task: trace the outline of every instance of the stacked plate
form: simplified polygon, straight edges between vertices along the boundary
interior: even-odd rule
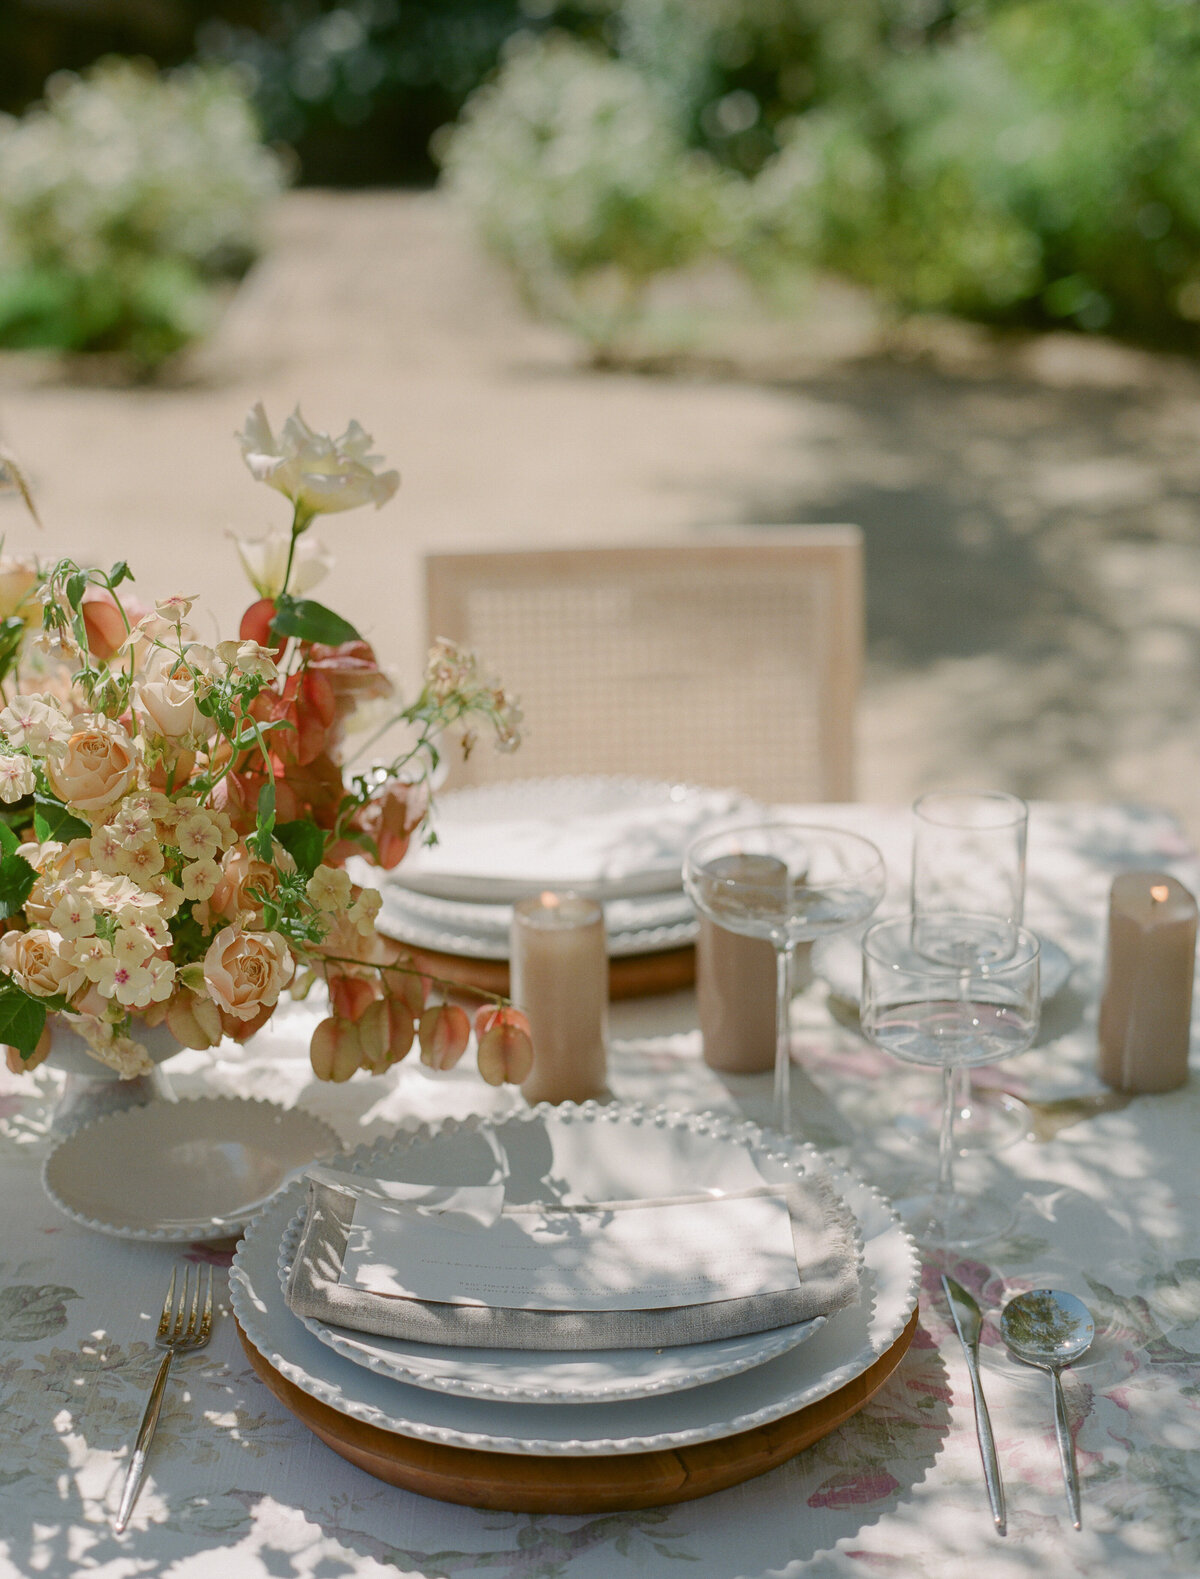
[[[298,1180],[265,1208],[244,1237],[231,1270],[231,1303],[247,1340],[273,1373],[338,1415],[405,1439],[504,1454],[583,1458],[659,1451],[725,1438],[794,1413],[847,1385],[899,1344],[916,1303],[919,1263],[915,1246],[880,1195],[808,1147],[713,1115],[682,1115],[635,1106],[586,1104],[422,1127],[338,1159],[339,1170],[426,1185],[503,1184],[508,1201],[610,1201],[724,1193],[744,1187],[748,1171],[771,1187],[785,1185],[804,1175],[824,1174],[852,1211],[864,1247],[858,1302],[834,1315],[751,1336],[656,1350],[615,1350],[566,1353],[448,1347],[378,1337],[292,1314],[283,1292],[303,1222],[306,1184]]]
[[[604,901],[610,955],[616,958],[670,951],[694,942],[698,923],[680,882],[685,847],[714,821],[753,815],[754,805],[735,793],[633,778],[590,776],[507,782],[449,793],[438,799],[435,822],[436,844],[415,846],[398,869],[384,879],[381,930],[414,947],[478,960],[506,961],[513,901],[545,889],[572,890]],[[355,881],[378,884],[379,871],[356,862]]]

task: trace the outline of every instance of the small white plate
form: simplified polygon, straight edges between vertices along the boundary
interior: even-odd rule
[[[684,849],[712,822],[751,813],[752,803],[736,792],[626,777],[593,775],[508,781],[447,793],[439,798],[433,823],[437,843],[414,846],[392,879],[401,886],[435,896],[470,901],[512,901],[547,888],[569,889],[603,899],[679,890]]]
[[[66,1136],[49,1154],[43,1166],[43,1183],[48,1196],[63,1213],[84,1226],[119,1238],[166,1242],[192,1242],[227,1238],[241,1230],[274,1194],[311,1161],[341,1151],[339,1138],[327,1124],[307,1113],[260,1100],[220,1097],[156,1102],[107,1115]]]
[[[306,1317],[299,1318],[310,1332],[333,1351],[378,1374],[416,1386],[463,1396],[517,1403],[561,1404],[617,1401],[679,1392],[749,1370],[799,1346],[823,1327],[828,1318],[820,1316],[805,1322],[736,1338],[656,1349],[596,1350],[573,1354],[421,1344],[357,1331]],[[295,1213],[281,1244],[279,1276],[285,1292],[307,1209],[304,1205]]]
[[[852,933],[834,935],[817,943],[812,953],[812,968],[815,975],[826,983],[833,994],[844,1002],[857,1006],[861,990],[862,955],[860,938]],[[1074,969],[1074,963],[1058,944],[1043,936],[1039,936],[1041,955],[1041,1000],[1046,1003],[1065,987]]]

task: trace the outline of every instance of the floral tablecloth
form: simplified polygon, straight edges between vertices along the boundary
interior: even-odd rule
[[[989,1076],[1033,1103],[1038,1136],[969,1166],[966,1183],[999,1192],[1018,1207],[1013,1233],[953,1267],[991,1313],[982,1360],[1009,1501],[1009,1536],[994,1535],[984,1492],[965,1371],[938,1289],[936,1267],[927,1267],[919,1332],[903,1364],[865,1412],[772,1474],[700,1502],[641,1513],[569,1518],[484,1513],[437,1503],[384,1486],[342,1461],[293,1420],[255,1378],[225,1317],[206,1351],[177,1363],[144,1488],[128,1533],[117,1539],[109,1524],[155,1363],[153,1314],[174,1258],[172,1249],[98,1237],[62,1218],[43,1196],[38,1177],[57,1077],[47,1071],[0,1086],[0,1574],[253,1578],[423,1575],[423,1579],[660,1579],[670,1576],[972,1575],[985,1579],[1032,1574],[1189,1575],[1200,1570],[1200,1195],[1195,1158],[1200,1126],[1200,1081],[1172,1095],[1126,1101],[1106,1091],[1093,1075],[1095,1004],[1108,883],[1119,868],[1161,865],[1200,891],[1200,865],[1169,817],[1124,807],[1036,806],[1031,820],[1028,918],[1077,962],[1070,984],[1047,1008],[1041,1044]],[[915,1124],[932,1104],[934,1076],[902,1069],[860,1042],[846,1007],[828,1004],[819,986],[796,1003],[796,1117],[805,1135],[891,1191],[929,1171],[933,1159]],[[348,1144],[383,1133],[400,1122],[513,1104],[463,1070],[437,1079],[407,1065],[383,1079],[329,1088],[311,1080],[304,1051],[305,1009],[292,1009],[233,1062],[183,1054],[171,1067],[177,1091],[237,1092],[298,1103],[331,1121]],[[1047,1281],[1075,1291],[1091,1305],[1099,1330],[1092,1354],[1066,1377],[1084,1486],[1084,1531],[1073,1532],[1065,1511],[1046,1381],[1003,1355],[993,1317],[1007,1292]],[[621,1097],[766,1114],[769,1080],[717,1078],[700,1061],[691,995],[614,1006],[612,1085]],[[877,837],[889,858],[895,898],[905,887],[907,812],[843,806],[819,814]],[[226,1264],[229,1256],[197,1246],[187,1256]]]

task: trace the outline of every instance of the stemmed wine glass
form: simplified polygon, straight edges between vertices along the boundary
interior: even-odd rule
[[[977,915],[975,947],[1001,959],[1010,951],[1023,918],[1028,808],[1022,799],[1003,792],[931,791],[913,804],[912,911],[921,917],[949,910]],[[1019,1099],[1004,1093],[998,1097],[973,1090],[969,1066],[955,1072],[959,1150],[995,1151],[1027,1134],[1030,1123],[1029,1109]]]
[[[685,853],[683,884],[696,907],[718,925],[736,933],[769,940],[776,950],[776,1049],[773,1109],[775,1126],[786,1135],[791,1132],[790,1091],[790,1011],[794,954],[798,945],[864,922],[878,906],[886,884],[886,868],[878,849],[866,839],[850,832],[787,820],[736,827],[701,837]]]
[[[954,1176],[956,1099],[954,1071],[1000,1060],[1026,1050],[1035,1039],[1040,1019],[1039,940],[1023,928],[1016,928],[1008,954],[999,958],[977,942],[986,935],[985,916],[941,911],[929,916],[908,915],[879,922],[870,928],[863,939],[863,979],[860,1014],[863,1033],[877,1045],[904,1061],[941,1068],[943,1077],[937,1184],[931,1193],[900,1202],[901,1212],[919,1240],[935,1248],[960,1248],[1003,1232],[1013,1215],[993,1199],[970,1200],[955,1190]]]

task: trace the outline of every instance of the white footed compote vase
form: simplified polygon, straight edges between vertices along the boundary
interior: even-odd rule
[[[899,1202],[897,1207],[918,1240],[933,1249],[964,1248],[995,1236],[1011,1225],[1013,1209],[993,1198],[971,1199],[955,1189],[956,1071],[1013,1056],[1031,1047],[1040,1024],[1039,944],[1037,938],[1023,928],[1015,929],[1010,953],[997,959],[986,947],[974,947],[985,931],[978,915],[948,912],[926,917],[907,915],[875,923],[863,939],[863,976],[860,1015],[863,1033],[878,1046],[904,1061],[942,1070],[942,1112],[936,1185],[931,1192]]]
[[[776,951],[776,1045],[773,1123],[783,1134],[791,1133],[790,1078],[791,1056],[790,1017],[794,957],[797,946],[862,923],[872,915],[882,898],[886,882],[886,868],[879,850],[862,836],[840,830],[786,819],[731,828],[699,838],[685,853],[684,885],[695,906],[714,923],[738,934],[770,940]]]
[[[49,1023],[52,1041],[52,1063],[66,1078],[50,1121],[50,1133],[59,1138],[104,1115],[161,1100],[175,1100],[168,1076],[158,1067],[183,1049],[165,1025],[137,1027],[137,1039],[145,1049],[154,1068],[146,1073],[125,1076],[93,1055],[87,1045],[65,1016],[50,1016]]]

